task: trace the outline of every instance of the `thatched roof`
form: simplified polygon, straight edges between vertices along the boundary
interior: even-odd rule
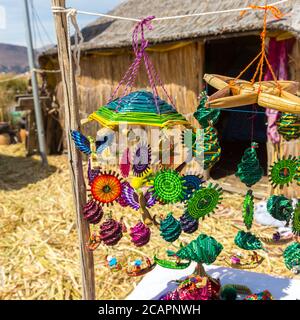
[[[263,12],[255,10],[242,15],[238,12],[179,19],[174,20],[154,21],[152,24],[155,29],[145,34],[152,44],[187,39],[203,38],[217,36],[224,36],[239,33],[246,33],[259,31],[262,26],[262,18]],[[246,7],[252,4],[262,5],[266,2],[263,0],[150,0],[129,0],[123,2],[108,14],[136,18],[145,17],[151,15],[158,17],[180,15],[201,12],[216,11],[229,9]],[[83,50],[108,49],[126,47],[131,45],[131,34],[134,26],[134,22],[127,21],[113,20],[106,18],[99,18],[82,29],[84,39]],[[288,31],[300,37],[300,0],[290,0],[279,7],[286,15],[280,20],[275,19],[270,15],[268,21],[268,30],[273,30]],[[269,4],[275,0],[268,0]]]

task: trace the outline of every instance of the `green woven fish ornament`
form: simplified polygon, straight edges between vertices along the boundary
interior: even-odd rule
[[[192,241],[187,245],[183,247],[178,251],[176,252],[176,256],[182,259],[190,260],[194,261],[198,263],[210,264],[214,262],[223,249],[223,245],[212,237],[208,236],[204,234],[200,234],[196,239]]]
[[[297,170],[299,163],[295,157],[289,156],[287,159],[283,158],[273,163],[274,164],[270,167],[269,174],[269,180],[272,185],[275,189],[278,185],[281,187],[285,185],[289,186],[288,185],[292,182],[295,177],[296,179]]]
[[[285,197],[281,195],[280,196],[274,195],[273,195],[268,199],[267,204],[267,210],[273,218],[278,220],[281,221],[286,221],[287,225],[289,222],[292,216],[293,210],[292,201]]]
[[[186,210],[189,215],[194,219],[198,219],[202,218],[203,219],[215,210],[220,203],[222,199],[222,188],[218,184],[214,185],[210,182],[207,187],[195,191],[191,197],[187,202]]]
[[[166,217],[165,219],[161,221],[160,226],[160,234],[165,241],[169,242],[173,242],[178,239],[182,231],[180,222],[174,218],[173,214],[170,211]]]
[[[243,156],[241,161],[238,165],[238,169],[235,176],[239,177],[242,182],[248,187],[250,187],[256,183],[262,178],[263,174],[263,169],[260,165],[259,161],[257,157],[256,149],[258,145],[256,144],[258,143],[253,142],[250,148],[247,148]]]
[[[175,170],[168,169],[170,170],[162,170],[157,172],[152,182],[153,184],[153,190],[156,197],[161,201],[165,203],[173,203],[178,202],[184,199],[186,194],[185,180],[184,181],[183,177]]]
[[[299,200],[294,211],[292,223],[292,231],[294,235],[299,236],[300,236],[300,202]]]
[[[220,110],[218,109],[210,108],[206,108],[205,105],[208,99],[207,95],[205,91],[200,92],[200,103],[198,107],[196,112],[193,115],[195,118],[199,123],[202,128],[205,128],[216,123],[220,115]]]
[[[282,113],[280,118],[278,122],[277,121],[278,132],[283,136],[285,140],[289,141],[294,139],[298,139],[300,136],[300,119],[299,115],[287,113]]]
[[[234,240],[235,244],[240,248],[246,250],[254,250],[263,249],[263,247],[262,243],[256,236],[249,232],[246,232],[241,230],[240,232],[239,230]]]
[[[253,194],[252,190],[248,190],[243,203],[243,220],[247,230],[250,230],[252,226],[254,213],[254,205]]]
[[[291,244],[283,251],[284,262],[287,268],[290,270],[294,268],[296,268],[300,266],[300,243],[296,242],[295,242]]]

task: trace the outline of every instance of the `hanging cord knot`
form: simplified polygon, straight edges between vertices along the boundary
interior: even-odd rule
[[[278,19],[282,19],[284,15],[278,7],[270,5],[261,6],[255,5],[250,5],[249,8],[254,9],[262,10],[267,11],[269,11],[274,17],[274,18]]]
[[[168,98],[174,110],[176,110],[172,99],[165,88],[158,74],[155,69],[153,64],[148,55],[145,49],[149,46],[149,41],[145,39],[145,30],[153,30],[151,22],[156,16],[149,16],[138,21],[134,28],[132,35],[132,45],[133,51],[135,55],[135,59],[114,91],[111,96],[109,102],[113,100],[121,86],[121,85],[125,84],[125,88],[122,94],[118,100],[118,105],[116,108],[116,112],[117,112],[125,95],[132,90],[142,59],[143,60],[149,81],[152,91],[157,112],[159,114],[161,113],[158,102],[158,92],[157,87],[159,85]]]
[[[67,10],[67,14],[66,16],[68,20],[69,18],[75,30],[74,37],[74,42],[73,57],[75,65],[75,71],[77,76],[79,76],[81,71],[80,66],[80,61],[81,45],[84,41],[82,33],[77,22],[77,10],[74,8],[69,8],[65,10]],[[70,33],[70,30],[68,30],[68,33]],[[72,51],[71,47],[70,50]]]

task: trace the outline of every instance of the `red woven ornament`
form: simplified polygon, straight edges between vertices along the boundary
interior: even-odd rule
[[[109,173],[104,173],[96,177],[93,181],[91,187],[91,192],[94,199],[99,202],[103,204],[111,204],[120,197],[122,189],[122,185],[121,181],[118,176],[110,171]]]
[[[120,166],[119,164],[121,175],[125,178],[129,176],[131,166],[130,161],[130,155],[129,148],[127,148],[124,152],[122,156]]]

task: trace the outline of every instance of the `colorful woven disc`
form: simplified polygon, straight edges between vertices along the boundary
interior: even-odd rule
[[[296,174],[297,170],[297,159],[293,157],[289,156],[288,160],[284,158],[274,163],[271,167],[269,173],[269,180],[271,183],[273,187],[287,185],[292,182]]]
[[[195,219],[199,219],[200,218],[204,219],[205,216],[214,211],[217,207],[220,202],[222,198],[222,189],[217,185],[213,186],[211,183],[206,187],[196,191],[188,201],[187,204],[187,211],[190,216]]]
[[[185,175],[184,177],[183,175],[184,185],[186,188],[186,192],[185,196],[183,200],[187,200],[192,196],[193,192],[200,189],[203,182],[204,182],[203,177],[202,177],[195,175]]]
[[[156,197],[161,201],[165,203],[174,203],[183,200],[186,194],[183,177],[175,170],[168,169],[170,170],[162,170],[156,173],[153,183],[153,190]]]
[[[108,172],[110,173],[105,173],[98,176],[93,180],[91,187],[91,191],[92,195],[95,200],[101,202],[99,203],[108,204],[114,202],[121,194],[122,189],[122,185],[120,180],[116,174],[114,173]]]

